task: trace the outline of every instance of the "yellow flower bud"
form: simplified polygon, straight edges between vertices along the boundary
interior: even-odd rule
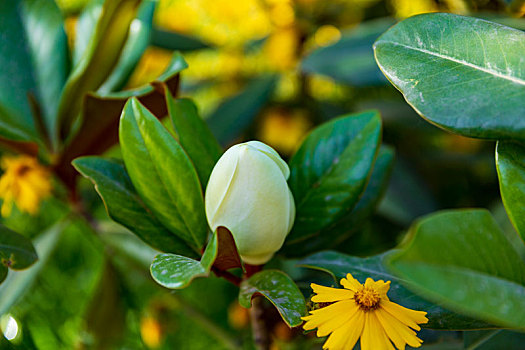
[[[214,232],[218,226],[223,226],[230,230],[235,240],[241,258],[248,264],[257,265],[266,263],[282,245],[293,224],[295,216],[295,206],[293,197],[286,181],[290,173],[288,166],[274,149],[258,141],[252,141],[236,145],[227,150],[219,160],[212,171],[206,190],[205,202],[207,221]]]

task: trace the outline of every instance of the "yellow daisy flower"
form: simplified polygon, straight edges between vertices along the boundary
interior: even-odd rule
[[[5,217],[10,215],[13,203],[15,203],[20,210],[32,214],[37,214],[41,201],[50,195],[52,189],[49,170],[41,165],[36,158],[25,155],[13,157],[4,156],[1,161],[1,166],[5,171],[0,180],[0,196],[3,200],[1,211],[1,215]]]
[[[311,298],[313,302],[329,305],[316,310],[310,311],[310,315],[302,318],[307,322],[302,326],[306,330],[312,330],[317,328],[317,337],[323,337],[330,334],[322,349],[336,350],[343,349],[352,349],[360,337],[361,350],[373,350],[394,349],[393,343],[397,349],[404,349],[407,344],[412,347],[419,347],[423,341],[416,336],[415,330],[421,330],[418,324],[427,323],[426,312],[411,310],[390,301],[387,295],[391,282],[377,281],[368,277],[364,285],[349,274],[341,280],[342,289],[327,287],[311,283],[311,287],[316,295]]]

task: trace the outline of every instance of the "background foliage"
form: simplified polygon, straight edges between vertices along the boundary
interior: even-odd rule
[[[311,334],[304,336],[296,326],[310,293],[309,282],[333,285],[349,271],[361,280],[368,276],[392,280],[391,297],[429,313],[429,328],[421,331],[425,349],[519,349],[525,339],[523,333],[499,328],[522,329],[525,286],[523,201],[525,180],[522,120],[524,91],[523,38],[525,6],[522,1],[294,0],[162,0],[158,2],[126,0],[21,0],[0,2],[0,143],[4,154],[22,153],[36,155],[54,174],[55,191],[34,217],[15,208],[9,217],[2,218],[0,258],[17,262],[0,264],[0,304],[1,348],[32,349],[172,349],[250,349],[252,345],[247,310],[252,293],[260,291],[277,307],[265,314],[276,349],[318,349],[322,343]],[[207,228],[200,194],[223,147],[256,138],[276,148],[291,165],[291,185],[298,211],[296,223],[283,248],[266,269],[243,282],[240,289],[215,276],[212,270],[224,262],[221,249],[229,240],[218,232],[206,247]],[[175,258],[185,276],[174,282],[152,272],[154,280],[167,287],[180,282],[188,288],[170,292],[153,281],[149,266],[158,252],[153,267]],[[279,302],[267,284],[276,280],[295,302]],[[471,21],[451,15],[425,15],[402,20],[413,15],[438,11],[488,19]],[[486,55],[467,55],[479,40]],[[458,280],[480,289],[458,288]],[[168,174],[182,174],[186,180],[180,183]]]

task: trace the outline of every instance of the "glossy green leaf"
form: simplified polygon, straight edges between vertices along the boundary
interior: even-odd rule
[[[523,48],[525,44],[525,32],[483,20],[450,14],[439,13],[415,16],[400,22],[378,39],[374,45],[376,59],[382,71],[387,77],[404,95],[408,103],[424,118],[446,130],[470,137],[494,139],[523,138],[525,127],[523,116],[523,101],[525,97],[525,62],[523,58]]]
[[[378,112],[369,111],[358,114],[338,118],[322,125],[309,134],[299,149],[290,161],[290,174],[289,183],[296,205],[296,219],[292,230],[287,239],[285,244],[298,243],[318,234],[322,230],[335,222],[355,206],[364,190],[370,175],[379,145],[381,133],[381,122]]]
[[[178,137],[179,142],[193,162],[203,188],[205,188],[212,170],[215,164],[222,154],[222,149],[204,121],[200,117],[196,106],[190,99],[174,99],[168,91],[166,97],[168,111],[173,125]]]
[[[23,271],[11,271],[8,276],[0,287],[0,314],[5,314],[11,307],[29,288],[46,262],[53,251],[64,228],[64,222],[59,222],[35,239],[34,243],[39,259],[31,268]]]
[[[164,92],[166,88],[173,94],[177,93],[179,86],[179,72],[188,66],[180,54],[175,53],[169,65],[160,77],[151,83],[139,88],[101,96],[97,94],[87,94],[83,104],[81,125],[63,153],[57,163],[56,170],[62,181],[71,187],[75,186],[76,172],[71,166],[71,161],[79,156],[101,154],[118,142],[118,132],[119,118],[128,97],[135,96],[158,118],[162,118],[167,114],[167,110]]]
[[[293,280],[289,276],[282,272],[277,270],[264,270],[255,274],[241,283],[239,298],[240,305],[246,308],[250,308],[252,299],[256,293],[263,295],[266,298],[276,307],[281,316],[288,326],[293,327],[299,326],[303,322],[301,317],[306,315],[306,305],[304,297]]]
[[[117,63],[128,36],[128,32],[132,21],[135,17],[141,0],[116,0],[114,1],[105,1],[95,29],[87,47],[83,53],[82,57],[75,66],[64,87],[62,94],[58,111],[59,135],[62,139],[66,139],[73,124],[81,110],[83,98],[87,92],[97,90],[106,79]]]
[[[200,261],[195,260],[187,257],[173,254],[160,254],[156,256],[151,265],[150,271],[152,276],[155,281],[166,288],[175,289],[181,289],[186,287],[190,284],[192,280],[198,277],[207,277],[216,258],[218,251],[217,236],[215,233],[211,239],[204,252]]]
[[[525,313],[515,311],[525,309],[525,263],[497,225],[488,211],[478,209],[446,211],[430,215],[412,225],[402,251],[392,256],[387,265],[401,278],[409,283],[408,287],[426,298],[437,303],[441,303],[448,308],[496,324],[506,327],[525,328]]]
[[[13,0],[9,1],[0,1],[0,47],[0,92],[0,135],[9,139],[22,140],[28,140],[36,138],[36,130],[28,99],[28,93],[34,96],[36,87],[35,78],[32,66],[29,44],[25,39],[26,35],[20,13],[21,5],[21,0]]]
[[[182,148],[156,117],[141,104],[136,98],[131,98],[124,108],[120,123],[119,135],[122,152],[127,171],[135,188],[147,205],[162,224],[196,250],[200,251],[204,243],[208,229],[204,209],[204,203],[201,188],[197,174],[190,160]]]
[[[383,145],[380,149],[374,164],[372,174],[364,192],[356,206],[343,215],[341,218],[328,227],[320,231],[316,236],[297,243],[287,245],[284,250],[287,256],[303,256],[318,250],[335,248],[351,235],[359,231],[363,225],[373,212],[386,189],[392,168],[394,157],[394,152],[392,148]]]
[[[19,270],[27,268],[37,261],[38,257],[36,252],[30,239],[9,229],[6,227],[0,225],[0,264],[15,270]]]
[[[103,4],[105,0],[89,0],[86,6],[82,10],[77,20],[75,28],[75,38],[74,45],[72,49],[72,60],[73,66],[76,66],[88,48],[98,21],[102,13]]]
[[[508,215],[513,225],[525,242],[525,209],[524,205],[525,201],[525,147],[517,143],[499,141],[497,145],[496,152],[496,163],[498,174],[501,194],[504,205]]]
[[[493,326],[481,321],[476,320],[453,312],[445,308],[441,305],[432,303],[415,294],[405,287],[408,282],[401,279],[387,270],[385,263],[390,255],[396,251],[390,251],[383,254],[365,258],[355,257],[332,251],[318,253],[299,261],[298,264],[302,266],[323,271],[332,275],[337,285],[341,278],[345,277],[349,273],[363,284],[368,277],[377,280],[391,281],[391,285],[388,294],[389,299],[394,302],[411,309],[417,310],[426,311],[429,322],[422,327],[436,329],[474,329],[491,328]]]
[[[525,343],[525,334],[521,332],[516,332],[508,330],[498,330],[479,331],[465,332],[464,337],[464,349],[471,350],[498,350],[502,349],[513,350],[518,350],[522,348]]]
[[[367,21],[362,23],[357,27],[343,33],[340,40],[334,44],[326,47],[322,47],[314,51],[305,58],[301,65],[302,69],[306,72],[319,74],[328,76],[339,82],[355,86],[365,86],[384,85],[388,82],[377,66],[374,59],[374,55],[372,47],[375,40],[390,27],[395,24],[394,18],[383,18],[377,20]]]
[[[253,81],[240,93],[222,102],[219,106],[207,119],[208,125],[220,144],[224,146],[230,144],[238,138],[253,121],[260,111],[269,100],[275,87],[277,80],[276,76],[266,76]]]
[[[23,0],[23,19],[35,73],[35,77],[38,89],[38,94],[42,103],[42,110],[45,122],[46,131],[55,129],[56,114],[61,93],[69,72],[69,54],[67,37],[64,28],[64,19],[54,0]]]
[[[154,12],[156,3],[148,0],[143,2],[139,9],[137,18],[132,21],[128,37],[117,64],[108,78],[98,90],[97,93],[103,95],[107,94],[111,92],[120,90],[124,88],[134,70],[145,51],[149,43],[152,26]]]
[[[179,254],[191,257],[196,257],[198,252],[192,249],[183,241],[164,227],[145,205],[136,192],[126,171],[123,164],[119,161],[93,157],[83,157],[76,159],[73,163],[74,167],[84,176],[91,180],[102,199],[110,217],[133,232],[145,242],[160,251]]]
[[[154,28],[152,32],[150,41],[152,45],[165,49],[184,52],[198,50],[211,47],[210,46],[197,38],[182,34],[170,31],[162,30],[158,28]]]

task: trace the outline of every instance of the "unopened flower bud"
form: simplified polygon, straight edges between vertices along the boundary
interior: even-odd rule
[[[295,206],[293,197],[286,181],[290,173],[287,165],[274,149],[258,141],[252,141],[236,145],[227,150],[219,160],[212,171],[206,190],[205,201],[207,219],[210,226],[214,232],[218,226],[224,226],[232,233],[241,257],[247,264],[258,265],[266,263],[282,245],[293,224],[295,216]]]

